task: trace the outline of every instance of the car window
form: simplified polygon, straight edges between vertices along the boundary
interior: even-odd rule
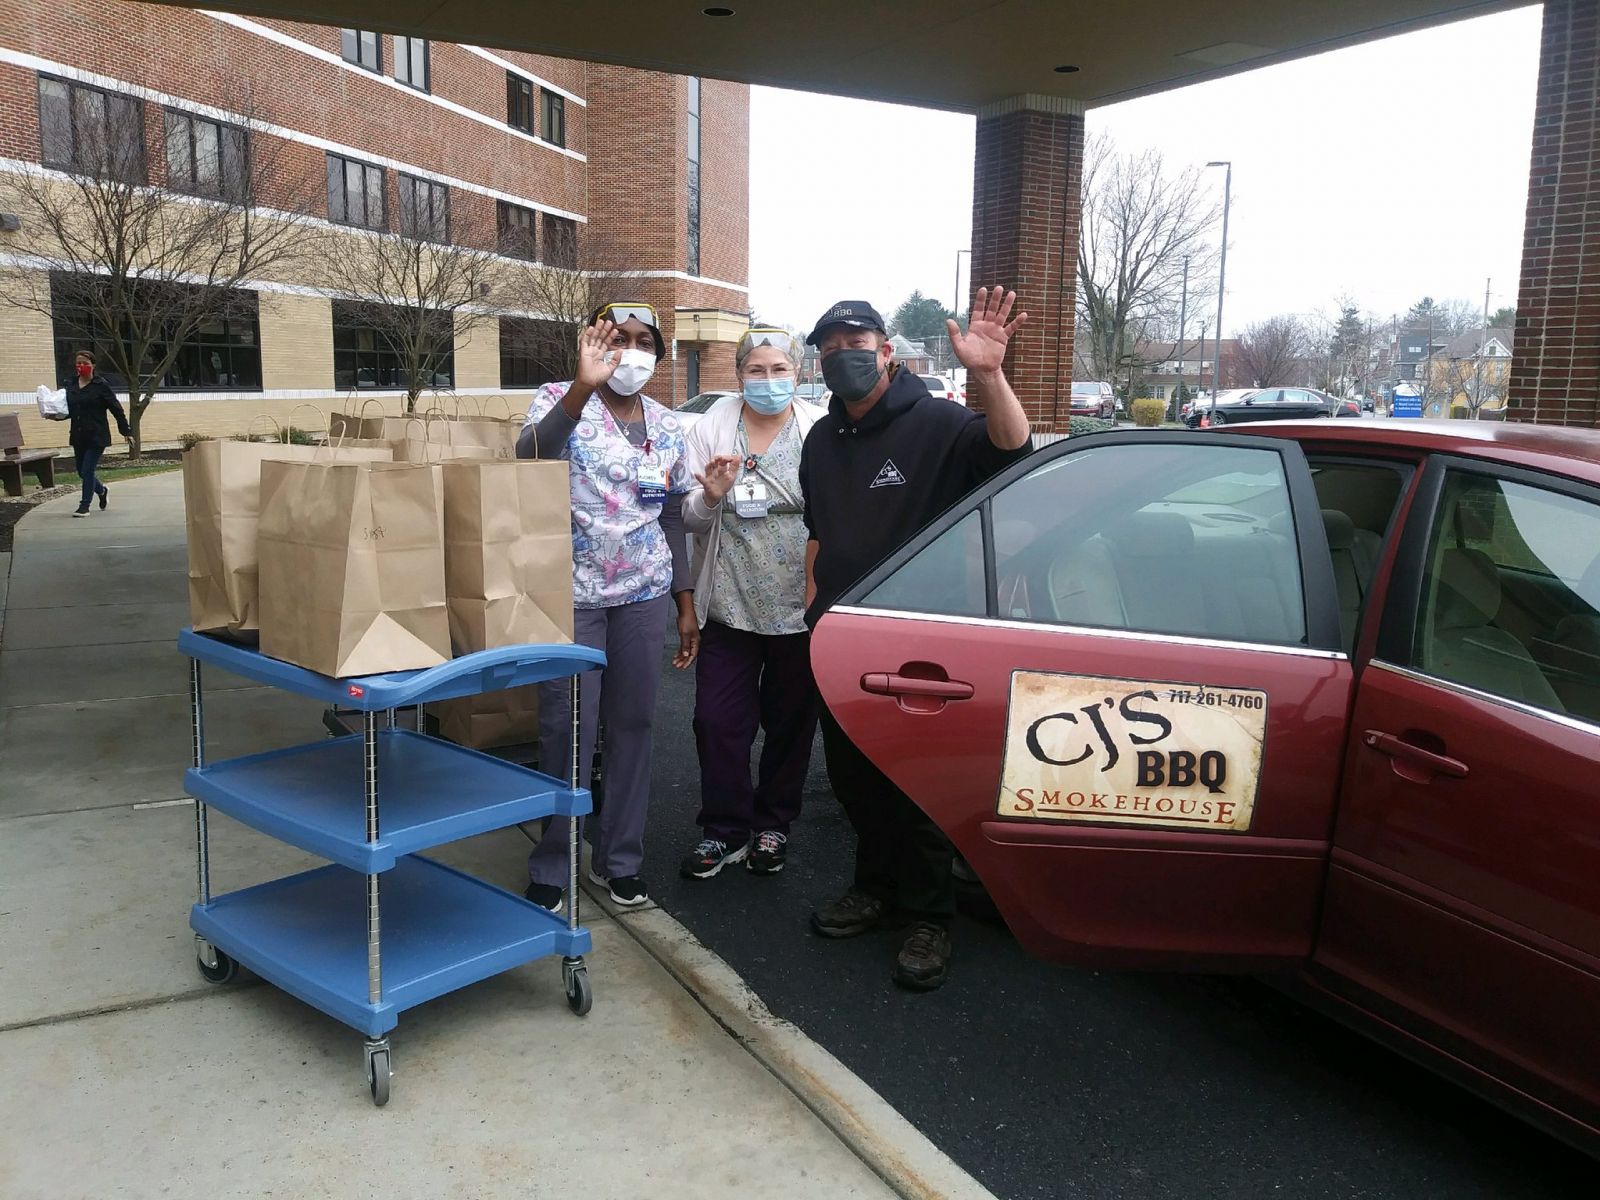
[[[680,411],[696,414],[703,414],[726,394],[723,393],[703,393],[685,403]]]
[[[1082,383],[1072,383],[1071,394],[1077,396],[1097,396],[1101,394],[1099,384],[1094,382]]]
[[[1008,619],[1270,643],[1303,644],[1306,632],[1304,598],[1283,461],[1277,451],[1191,444],[1102,446],[1057,457],[1002,489],[990,500],[995,558],[995,612]],[[866,597],[868,605],[955,615],[981,615],[985,607],[971,598],[983,585],[982,544],[951,537],[974,520],[976,512],[924,549]]]
[[[1449,473],[1430,538],[1409,666],[1421,671],[1492,695],[1600,723],[1600,505],[1547,489],[1463,471]]]
[[[923,375],[918,377],[933,391],[944,391],[948,390],[948,384],[943,380],[935,376]]]

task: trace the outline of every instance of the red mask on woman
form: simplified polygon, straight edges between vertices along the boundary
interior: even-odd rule
[[[80,363],[76,364],[76,372],[80,377],[87,378],[91,373],[93,369],[92,365],[88,363]]]

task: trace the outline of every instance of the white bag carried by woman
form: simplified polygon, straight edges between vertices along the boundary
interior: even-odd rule
[[[36,390],[36,400],[40,417],[51,420],[66,420],[69,416],[65,389],[53,390],[45,385],[40,385]]]

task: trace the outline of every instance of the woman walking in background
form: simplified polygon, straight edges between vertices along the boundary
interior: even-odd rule
[[[75,376],[64,384],[70,424],[69,441],[73,451],[75,469],[81,481],[82,488],[80,505],[72,516],[83,517],[89,514],[92,501],[98,496],[99,506],[103,511],[108,505],[108,488],[96,479],[96,471],[103,453],[111,444],[108,416],[114,417],[120,434],[131,443],[132,433],[121,405],[110,385],[95,375],[94,356],[89,350],[79,350],[75,356]]]
[[[705,879],[742,860],[754,874],[775,874],[784,867],[791,823],[798,815],[818,716],[804,618],[806,531],[798,472],[802,444],[822,410],[793,400],[802,346],[784,330],[754,329],[744,335],[736,348],[736,369],[743,396],[716,404],[692,429],[688,442],[689,469],[699,483],[684,500],[684,523],[695,538],[695,611],[702,626],[694,722],[701,777],[700,841],[681,863],[681,875]],[[755,785],[751,782],[750,755],[758,728],[765,734]]]
[[[591,877],[619,906],[642,906],[649,897],[640,873],[651,778],[651,733],[666,634],[676,615],[680,644],[673,665],[684,669],[694,661],[698,644],[680,503],[689,485],[682,428],[674,414],[642,393],[666,349],[653,307],[643,303],[604,305],[580,334],[574,382],[545,384],[534,395],[517,449],[520,458],[566,459],[570,465],[576,643],[605,651],[606,668],[582,677],[579,787],[588,787],[598,724],[605,723],[605,795],[593,822]],[[565,904],[570,821],[556,817],[530,856],[527,898],[554,912]],[[568,764],[571,722],[568,681],[540,685],[541,762]]]

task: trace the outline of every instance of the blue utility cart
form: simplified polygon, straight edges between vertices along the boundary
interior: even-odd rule
[[[567,1003],[579,1016],[589,1012],[592,996],[583,956],[591,947],[590,933],[579,925],[579,838],[571,837],[566,916],[422,856],[423,849],[549,815],[581,816],[591,810],[590,792],[577,788],[579,675],[605,665],[603,652],[576,645],[522,645],[469,654],[425,670],[342,679],[324,676],[213,637],[184,630],[178,648],[189,657],[193,763],[184,780],[196,803],[197,902],[190,911],[200,973],[211,982],[228,982],[240,963],[271,983],[365,1034],[365,1071],[373,1103],[387,1103],[391,1074],[390,1032],[406,1009],[537,958],[560,953]],[[414,705],[420,723],[423,704],[570,676],[573,726],[568,782],[398,726],[395,710]],[[205,757],[202,665],[209,663],[256,682],[360,712],[362,732],[212,764]],[[209,890],[208,808],[329,861],[329,865],[214,898]]]

